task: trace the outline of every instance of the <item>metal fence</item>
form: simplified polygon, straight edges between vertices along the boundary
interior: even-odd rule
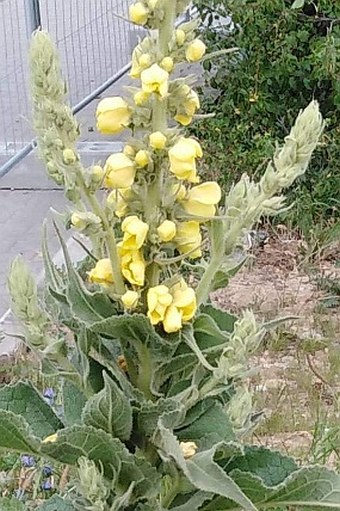
[[[0,165],[7,161],[19,152],[25,153],[25,148],[33,137],[31,126],[28,80],[27,58],[30,36],[33,30],[38,26],[49,31],[59,48],[64,74],[68,84],[71,105],[76,105],[77,112],[92,99],[100,89],[104,90],[111,82],[110,78],[127,69],[132,45],[133,27],[127,20],[128,0],[0,0]]]

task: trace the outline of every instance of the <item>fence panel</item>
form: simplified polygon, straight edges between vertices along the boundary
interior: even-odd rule
[[[28,83],[27,55],[30,35],[34,24],[34,19],[40,19],[42,28],[48,30],[58,46],[64,71],[68,84],[71,104],[75,105],[83,100],[126,65],[129,60],[134,29],[127,20],[127,15],[129,0],[1,0],[0,6],[0,164],[24,147],[32,138]]]

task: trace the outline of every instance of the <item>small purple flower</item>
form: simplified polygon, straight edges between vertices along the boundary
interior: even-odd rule
[[[46,481],[42,482],[41,486],[43,491],[51,491],[53,488],[53,481],[52,483],[51,479],[47,479]]]
[[[47,477],[51,476],[53,474],[53,470],[51,466],[47,465],[45,465],[42,470],[44,476]]]
[[[44,398],[47,403],[52,406],[54,404],[54,400],[56,396],[56,394],[53,388],[46,388],[43,393]]]
[[[25,455],[21,456],[21,462],[24,467],[29,468],[34,467],[36,463],[36,461],[34,457],[29,455]]]

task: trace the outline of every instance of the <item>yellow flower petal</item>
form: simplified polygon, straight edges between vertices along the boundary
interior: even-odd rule
[[[122,189],[131,187],[135,179],[136,169],[133,161],[123,153],[117,153],[113,154],[108,158],[104,167],[105,175],[104,183],[106,187],[113,189]]]
[[[104,134],[117,134],[123,131],[130,123],[131,115],[128,105],[124,99],[120,97],[110,97],[102,99],[98,105],[96,114],[97,118],[97,127],[98,131]]]
[[[142,87],[144,92],[151,94],[152,93],[158,93],[163,99],[168,93],[169,77],[169,73],[163,69],[157,64],[153,64],[152,66],[145,70],[141,73]]]
[[[199,39],[195,39],[192,43],[189,44],[186,50],[186,58],[188,62],[194,62],[199,61],[203,57],[206,52],[206,47],[204,43]]]
[[[160,240],[164,242],[168,242],[172,240],[175,237],[176,233],[176,225],[173,221],[167,220],[165,220],[157,229],[158,237],[159,235]]]

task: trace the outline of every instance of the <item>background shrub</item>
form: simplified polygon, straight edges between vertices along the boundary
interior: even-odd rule
[[[194,131],[204,142],[208,168],[226,185],[237,179],[244,169],[253,176],[262,173],[276,141],[287,135],[293,119],[301,108],[305,107],[313,97],[319,101],[323,115],[328,119],[327,131],[307,173],[290,192],[290,199],[297,200],[293,209],[284,215],[308,237],[317,226],[322,228],[326,225],[335,227],[339,220],[340,198],[340,2],[336,0],[320,0],[312,3],[306,2],[299,9],[292,9],[293,1],[271,0],[213,0],[208,2],[197,0],[197,6],[205,22],[205,38],[210,42],[210,51],[237,46],[239,51],[231,56],[224,56],[212,62],[206,61],[206,69],[211,71],[208,82],[211,94],[207,96],[205,110],[216,112],[216,117],[196,123]],[[233,18],[233,28],[224,25],[224,30],[216,30],[216,13]]]

